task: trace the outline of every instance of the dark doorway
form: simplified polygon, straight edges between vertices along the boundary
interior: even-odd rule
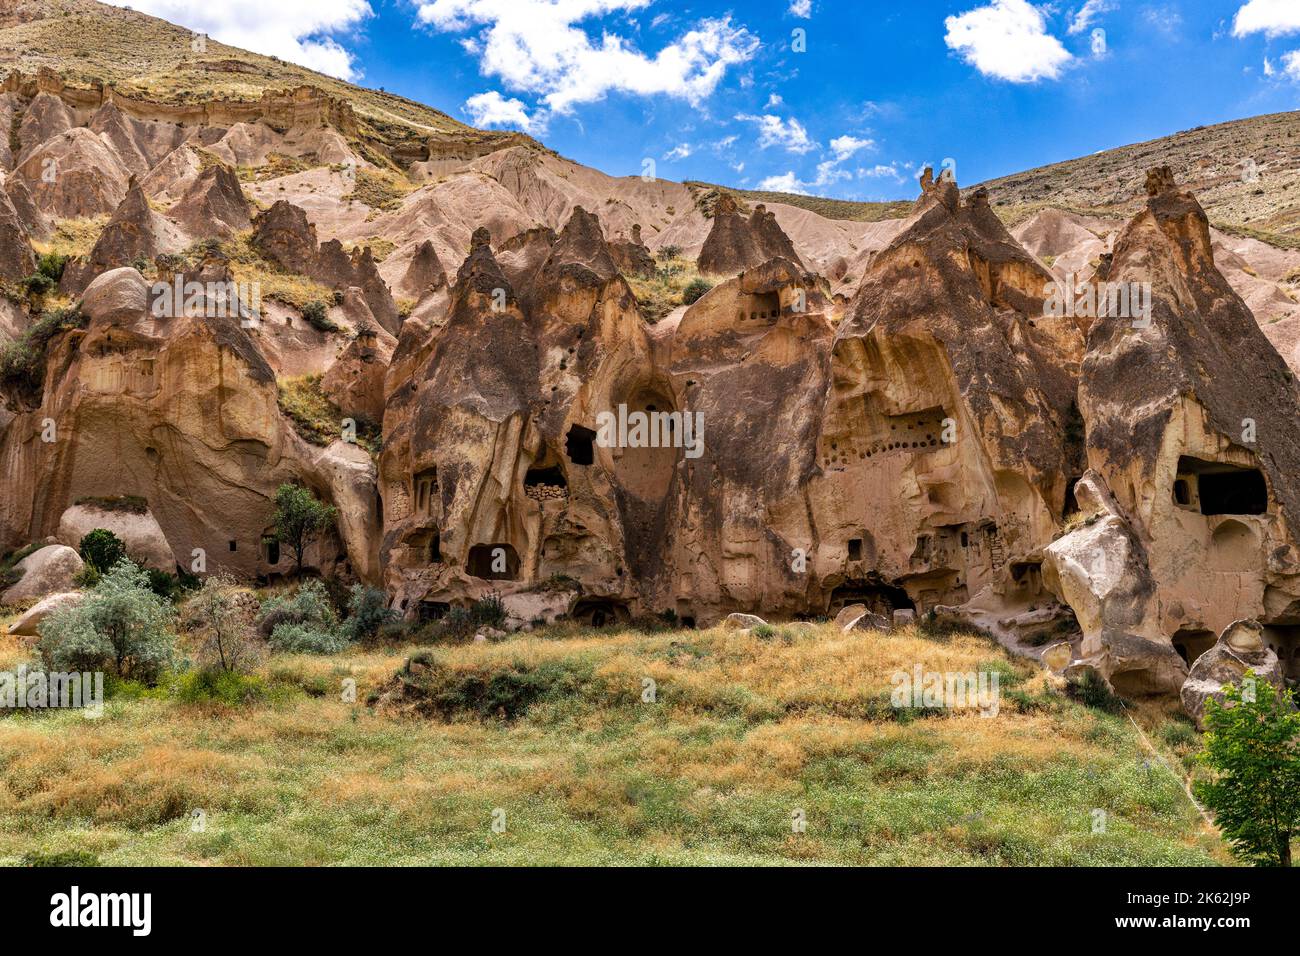
[[[594,463],[594,449],[596,432],[579,425],[573,425],[566,436],[566,454],[574,465],[589,466]]]

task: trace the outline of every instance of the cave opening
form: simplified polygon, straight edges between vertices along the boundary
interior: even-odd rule
[[[588,598],[578,601],[570,615],[573,620],[595,628],[607,627],[631,619],[625,603],[611,599],[595,598]]]
[[[525,476],[524,483],[525,488],[541,487],[546,486],[552,487],[567,488],[567,481],[563,472],[559,467],[529,468]]]
[[[894,610],[916,610],[915,604],[904,588],[890,583],[876,576],[871,576],[864,579],[848,579],[833,589],[828,608],[829,613],[833,614],[845,607],[855,604],[863,604],[872,612],[891,616]]]
[[[421,601],[417,606],[417,620],[419,624],[426,624],[443,619],[450,611],[450,604],[446,602],[430,601]]]
[[[502,543],[475,544],[470,550],[466,567],[467,573],[474,577],[487,580],[517,580],[519,576],[520,562],[517,552],[510,544]]]
[[[1200,629],[1182,629],[1173,635],[1172,644],[1179,655],[1189,666],[1194,663],[1199,656],[1213,647],[1217,640],[1216,635],[1211,631]]]
[[[581,466],[589,466],[593,464],[595,459],[594,447],[597,435],[595,431],[575,424],[570,429],[566,437],[566,455],[573,464]]]
[[[1261,515],[1267,512],[1269,500],[1267,483],[1260,469],[1242,467],[1183,456],[1179,460],[1176,478],[1172,490],[1173,500],[1178,506],[1198,511],[1205,516],[1228,515]]]

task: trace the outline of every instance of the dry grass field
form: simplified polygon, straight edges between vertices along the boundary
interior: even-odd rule
[[[67,853],[108,865],[605,864],[1197,865],[1230,862],[1221,841],[1191,807],[1175,775],[1199,741],[1189,726],[1154,711],[1141,718],[1176,772],[1149,758],[1126,717],[1085,706],[1065,696],[1052,678],[979,636],[853,633],[822,625],[812,629],[776,628],[762,636],[720,630],[650,633],[563,627],[490,644],[350,652],[334,657],[273,656],[258,670],[248,702],[189,702],[178,677],[154,689],[118,687],[98,721],[70,712],[0,716],[0,862],[13,865]],[[920,663],[926,671],[997,671],[1002,694],[999,715],[899,710],[890,706],[891,675]],[[13,670],[28,653],[8,637],[0,647],[0,669]],[[406,686],[420,689],[394,700],[395,675],[414,653],[417,664]],[[356,704],[342,699],[346,679],[356,681]],[[1106,811],[1105,833],[1093,833],[1097,809]],[[194,831],[194,810],[204,811],[204,828]]]

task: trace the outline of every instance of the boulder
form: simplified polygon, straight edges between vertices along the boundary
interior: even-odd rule
[[[1149,569],[1146,549],[1122,517],[1106,485],[1096,473],[1089,471],[1077,485],[1076,499],[1099,512],[1075,530],[1051,543],[1045,550],[1042,571],[1045,586],[1072,608],[1083,636],[1080,647],[1080,660],[1070,666],[1075,672],[1092,669],[1118,693],[1130,696],[1177,692],[1186,678],[1186,665],[1161,630],[1155,600],[1156,588]]]
[[[89,284],[82,295],[81,311],[90,318],[111,324],[127,325],[149,309],[149,287],[141,274],[134,268],[129,266],[111,270],[100,275]]]
[[[739,613],[730,613],[723,621],[722,628],[729,631],[736,630],[749,630],[755,627],[768,625],[766,621],[754,615]]]
[[[65,510],[60,518],[56,535],[60,542],[71,547],[79,546],[81,539],[91,531],[100,528],[112,531],[125,545],[128,556],[145,566],[174,574],[177,566],[177,560],[159,524],[150,511],[113,510],[89,503],[75,505]]]
[[[1202,727],[1206,703],[1211,697],[1223,703],[1226,684],[1240,684],[1247,671],[1252,671],[1256,679],[1266,681],[1279,688],[1285,687],[1285,679],[1277,654],[1263,641],[1263,627],[1258,621],[1237,621],[1227,627],[1214,645],[1199,656],[1193,664],[1180,694],[1184,710]]]
[[[52,594],[71,590],[74,579],[83,567],[83,561],[73,548],[60,545],[52,545],[37,550],[16,564],[14,570],[21,573],[20,579],[0,596],[0,604],[10,606],[46,597]]]
[[[872,612],[864,604],[853,604],[845,607],[837,614],[834,623],[844,633],[855,630],[886,632],[893,630],[892,622],[883,615]]]
[[[507,616],[504,626],[507,631],[519,631],[529,629],[533,622],[540,620],[549,625],[570,612],[579,593],[571,590],[545,590],[522,592],[502,595],[501,600]]]
[[[48,595],[30,608],[8,627],[9,634],[21,637],[35,637],[40,635],[38,629],[41,622],[55,612],[75,607],[81,603],[84,598],[84,593],[79,591],[67,591]]]

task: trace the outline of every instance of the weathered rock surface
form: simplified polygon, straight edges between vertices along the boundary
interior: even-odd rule
[[[84,593],[79,591],[71,591],[51,594],[34,604],[9,626],[8,631],[10,635],[21,637],[35,637],[39,635],[39,625],[51,615],[59,611],[75,607],[81,603],[84,598]]]
[[[16,564],[14,570],[21,573],[21,578],[0,596],[0,605],[13,605],[44,598],[54,593],[67,591],[72,588],[73,580],[83,566],[81,558],[73,548],[60,545],[51,545],[37,550]]]
[[[1229,625],[1213,646],[1198,657],[1181,689],[1181,699],[1186,712],[1202,725],[1207,701],[1212,698],[1223,703],[1226,684],[1241,686],[1248,671],[1258,680],[1268,682],[1279,688],[1285,687],[1285,679],[1277,654],[1265,642],[1263,626],[1256,621],[1238,621]]]
[[[120,510],[111,510],[88,503],[69,507],[60,517],[56,534],[60,542],[72,548],[77,547],[85,535],[98,528],[111,531],[124,543],[128,556],[142,565],[164,571],[174,572],[177,560],[157,520],[147,510],[142,513]]]

